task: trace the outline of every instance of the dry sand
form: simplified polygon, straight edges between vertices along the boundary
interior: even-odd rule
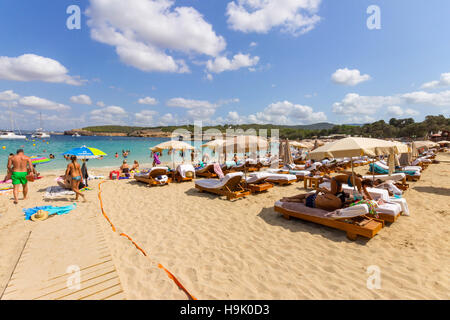
[[[94,190],[87,192],[88,203],[79,202],[76,210],[64,216],[57,216],[42,222],[23,221],[22,209],[40,205],[66,205],[73,202],[67,199],[44,201],[42,197],[47,186],[55,185],[55,174],[48,173],[45,178],[31,184],[30,198],[14,206],[9,195],[0,195],[0,293],[6,284],[29,231],[39,226],[51,234],[59,224],[54,223],[55,219],[64,220],[69,224],[75,219],[88,223],[95,212],[104,234],[128,299],[186,299],[186,297],[156,264],[161,263],[172,272],[197,299],[449,299],[450,243],[450,153],[438,155],[441,164],[433,164],[424,172],[420,181],[410,184],[410,188],[405,194],[411,214],[384,228],[371,241],[360,238],[354,242],[347,240],[345,232],[294,219],[287,221],[273,210],[274,202],[284,196],[290,196],[303,192],[303,182],[286,187],[275,187],[266,193],[230,202],[216,196],[197,192],[193,183],[173,184],[167,186],[150,188],[132,180],[108,181],[102,185],[104,209],[120,232],[128,233],[149,255],[145,258],[128,240],[111,231],[110,226],[101,215],[98,197],[98,181],[90,182]],[[367,288],[367,267],[377,265],[381,271],[381,289],[371,290]],[[58,256],[49,254],[48,259],[58,262]],[[368,168],[358,167],[363,172]]]

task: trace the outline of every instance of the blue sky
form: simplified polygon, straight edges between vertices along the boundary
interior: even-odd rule
[[[128,0],[57,0],[3,0],[0,5],[0,127],[9,128],[9,107],[20,129],[35,129],[41,112],[45,128],[56,130],[103,124],[119,124],[151,126],[192,123],[195,119],[207,124],[244,123],[305,124],[326,121],[334,123],[360,123],[383,119],[411,117],[420,122],[427,114],[450,114],[450,40],[448,42],[450,2],[445,0],[421,1],[333,0]],[[81,30],[70,30],[66,27],[67,7],[77,4],[81,10]],[[370,15],[366,11],[370,5],[378,5],[381,15],[381,29],[369,30],[366,22]]]

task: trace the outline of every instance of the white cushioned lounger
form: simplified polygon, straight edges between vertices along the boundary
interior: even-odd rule
[[[374,200],[382,199],[385,201],[389,201],[389,195],[388,191],[384,189],[372,188],[368,187],[370,188],[366,188],[369,193]],[[348,184],[343,184],[342,187],[343,191],[351,196],[352,196],[354,192],[354,188],[347,185]],[[328,181],[323,183],[318,187],[323,187],[328,189],[329,191],[330,189],[330,182]]]
[[[386,181],[390,180],[397,181],[402,180],[406,178],[406,175],[403,173],[393,173],[391,176],[387,175],[375,175],[375,180],[379,180]],[[368,179],[372,180],[373,176],[371,175],[367,175],[362,177],[364,178],[362,179]]]
[[[241,172],[232,172],[234,173],[229,173],[219,180],[217,179],[208,179],[196,180],[195,184],[204,188],[211,189],[216,189],[224,187],[228,181],[232,178],[236,176],[241,176],[241,177],[245,174]]]

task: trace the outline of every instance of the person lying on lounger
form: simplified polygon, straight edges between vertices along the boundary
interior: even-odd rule
[[[369,179],[363,179],[361,175],[355,174],[353,176],[351,172],[343,172],[343,174],[335,175],[337,176],[332,177],[325,175],[324,178],[330,179],[331,185],[331,193],[336,195],[342,192],[342,184],[346,183],[350,187],[356,186],[358,193],[362,195],[364,200],[373,200],[371,196],[365,187],[373,187],[373,181]]]
[[[343,203],[342,199],[333,194],[328,190],[323,188],[319,188],[315,193],[311,194],[302,194],[291,197],[286,197],[280,200],[282,202],[293,202],[304,203],[308,207],[313,208],[317,208],[322,209],[328,211],[332,211],[343,208],[345,201]]]

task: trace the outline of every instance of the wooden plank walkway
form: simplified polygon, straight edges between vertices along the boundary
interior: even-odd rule
[[[30,300],[42,299],[47,300],[62,300],[66,299],[73,300],[103,300],[108,299],[121,300],[126,298],[118,275],[98,221],[94,214],[89,214],[81,212],[58,217],[54,217],[42,222],[34,222],[39,224],[32,232],[28,240],[5,290],[1,300],[15,300],[19,299]],[[79,274],[79,286],[72,280]]]

